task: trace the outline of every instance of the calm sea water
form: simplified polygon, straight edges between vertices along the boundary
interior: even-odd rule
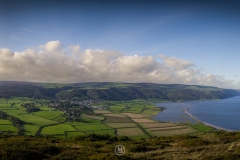
[[[240,96],[230,98],[221,100],[198,101],[197,101],[178,103],[173,102],[165,103],[157,103],[156,105],[160,107],[164,107],[165,109],[156,116],[152,117],[155,119],[160,121],[169,122],[187,122],[185,121],[195,122],[195,120],[194,120],[187,115],[184,111],[185,110],[191,106],[191,108],[187,111],[191,114],[198,119],[204,122],[220,127],[232,130],[240,130]]]

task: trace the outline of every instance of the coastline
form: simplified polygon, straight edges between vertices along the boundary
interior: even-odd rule
[[[224,128],[213,125],[200,120],[196,118],[191,114],[187,111],[193,106],[187,105],[188,106],[190,107],[186,109],[185,112],[185,113],[195,120],[207,126],[213,127],[214,128],[220,130],[231,132],[235,132],[232,130],[231,130]]]

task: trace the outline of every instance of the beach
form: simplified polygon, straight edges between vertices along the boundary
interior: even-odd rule
[[[219,130],[225,130],[223,131],[233,132],[233,130],[231,130],[224,128],[213,125],[202,121],[196,118],[191,114],[187,111],[193,106],[190,105],[184,104],[190,107],[186,109],[185,112],[185,113],[195,120],[207,126],[209,126]]]

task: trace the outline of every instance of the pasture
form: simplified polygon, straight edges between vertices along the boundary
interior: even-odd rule
[[[105,123],[131,123],[132,121],[132,120],[126,117],[106,117],[106,119],[102,122]]]
[[[168,129],[167,128],[164,130],[151,131],[151,134],[155,136],[164,136],[179,135],[186,134],[190,134],[198,132],[198,131],[193,129],[189,127],[182,127],[184,128]]]
[[[95,108],[94,113],[100,114],[105,113],[113,113],[107,110],[102,110],[96,109]]]
[[[111,117],[127,117],[125,115],[121,114],[116,114],[111,113],[107,114],[103,114],[104,116]]]
[[[134,122],[139,123],[156,123],[156,121],[155,120],[147,119],[132,119]]]
[[[11,124],[3,124],[1,125],[0,126],[0,131],[10,131],[16,133],[17,133],[18,129],[14,126]]]
[[[2,111],[12,116],[16,116],[16,117],[22,114],[26,114],[28,113],[24,111],[19,109],[9,108],[7,109],[2,109]]]
[[[54,119],[51,119],[58,122],[62,122],[66,121],[66,117],[62,116],[57,116],[59,117],[55,117]]]
[[[104,134],[115,135],[115,130],[111,129],[107,130],[103,130],[93,131],[87,131],[84,133],[89,134],[94,134],[92,133],[97,134]]]
[[[104,120],[104,116],[91,116],[93,115],[82,114],[81,117],[84,118],[93,119],[100,120]]]
[[[26,124],[24,125],[25,135],[35,135],[37,132],[40,126],[36,125]]]
[[[135,123],[107,123],[106,125],[113,128],[132,128],[137,127]]]
[[[102,130],[111,129],[111,128],[103,124],[90,124],[88,125],[85,124],[81,125],[76,125],[75,128],[76,128],[80,131],[91,131]]]
[[[12,122],[8,120],[6,120],[0,119],[0,125],[12,125]]]
[[[128,137],[137,136],[145,136],[145,134],[138,128],[120,128],[122,129],[117,129],[117,135],[122,136],[130,136]]]
[[[141,114],[154,116],[157,115],[158,115],[158,113],[162,110],[157,110],[150,109],[146,110],[143,110],[141,113]]]
[[[28,123],[33,124],[34,124],[38,125],[43,126],[51,124],[55,124],[59,122],[57,122],[52,120],[47,120],[49,119],[44,118],[29,114],[24,114],[20,115],[16,115],[14,116]]]
[[[62,111],[58,111],[48,110],[49,111],[44,110],[46,111],[42,111],[34,112],[33,115],[34,115],[48,119],[53,119],[60,116],[60,115],[64,113]]]
[[[205,132],[206,133],[211,131],[215,129],[214,128],[207,126],[206,126],[202,124],[199,123],[195,124],[189,124],[192,128],[202,132]]]
[[[58,125],[54,125],[45,127],[44,126],[41,132],[41,134],[65,134],[65,131],[78,131],[70,125],[66,124],[56,124]]]
[[[78,132],[72,131],[66,131],[67,137],[67,138],[76,136],[85,135],[85,133],[83,132],[76,131]]]
[[[83,112],[81,115],[81,120],[78,122],[75,121],[71,122],[67,122],[62,111],[52,110],[55,108],[49,108],[46,103],[42,105],[38,102],[47,102],[50,100],[33,100],[29,98],[15,97],[11,99],[0,98],[0,110],[2,110],[8,114],[13,116],[27,123],[24,126],[25,135],[35,135],[41,126],[43,127],[40,134],[45,135],[50,135],[62,138],[94,133],[99,134],[106,134],[124,136],[129,136],[135,138],[164,135],[167,136],[177,134],[192,134],[212,131],[212,128],[199,124],[187,124],[165,123],[161,123],[155,120],[150,119],[150,116],[158,114],[161,110],[160,108],[156,107],[148,101],[144,100],[118,101],[103,101],[95,105],[102,106],[107,106],[110,108],[106,110],[95,109],[93,114],[89,115]],[[11,121],[5,120],[0,120],[0,130],[5,132],[9,130],[14,133],[17,133],[17,128],[13,126]],[[28,114],[25,108],[20,105],[23,103],[31,103],[37,101],[36,106],[40,108],[40,111],[35,112]],[[62,87],[52,84],[47,86],[50,87]]]

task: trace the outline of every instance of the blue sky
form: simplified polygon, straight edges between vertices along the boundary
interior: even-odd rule
[[[97,50],[114,51],[122,54],[120,58],[137,55],[141,57],[151,56],[158,65],[158,70],[160,70],[159,65],[166,65],[168,69],[173,71],[173,80],[175,72],[180,72],[179,70],[175,70],[167,64],[166,57],[175,61],[170,64],[186,61],[193,64],[185,69],[196,69],[200,75],[206,75],[219,76],[223,78],[222,82],[216,82],[216,86],[223,87],[238,88],[240,80],[239,68],[240,50],[240,12],[238,9],[239,3],[236,1],[167,1],[124,1],[110,1],[106,0],[98,1],[50,1],[28,1],[0,1],[0,48],[5,48],[10,50],[13,55],[23,52],[23,57],[26,57],[25,50],[30,49],[35,50],[37,54],[43,50],[42,46],[52,41],[58,42],[62,49],[67,52],[66,48],[72,45],[79,45],[82,54],[86,54],[86,49]],[[207,81],[199,82],[200,80],[185,81],[179,78],[179,81],[171,81],[174,83],[194,84],[207,85],[215,85],[213,81]],[[4,76],[0,77],[3,80],[10,80],[14,79],[13,73],[2,65],[0,68]],[[104,79],[90,77],[83,80],[80,77],[79,81],[104,81]],[[123,79],[119,81],[138,82],[130,78]],[[22,80],[37,81],[29,77],[16,80]],[[154,80],[149,82],[162,83],[168,83],[164,80],[160,81]],[[15,66],[16,72],[24,69]],[[41,81],[55,81],[52,78]],[[117,79],[110,79],[105,81],[116,81]],[[165,55],[165,59],[160,56],[159,54]],[[12,58],[11,61],[15,63],[16,59]],[[148,72],[146,76],[152,74],[153,72]],[[78,81],[77,78],[69,82]],[[31,73],[25,70],[25,73]],[[235,81],[233,83],[227,80]],[[101,54],[109,54],[104,52]],[[59,82],[67,82],[66,80]]]

